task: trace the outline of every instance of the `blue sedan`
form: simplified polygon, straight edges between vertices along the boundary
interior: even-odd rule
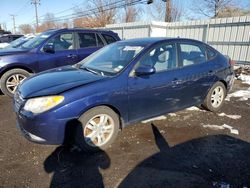
[[[196,40],[176,38],[146,38],[121,41],[109,45],[98,51],[79,63],[73,66],[62,67],[40,73],[29,78],[19,85],[14,97],[14,106],[17,117],[18,126],[25,137],[31,141],[46,144],[61,144],[73,140],[83,149],[93,151],[107,148],[115,139],[120,129],[130,124],[167,113],[177,111],[195,105],[201,105],[209,111],[219,111],[228,92],[232,88],[234,77],[233,67],[234,62],[220,53],[209,45]]]

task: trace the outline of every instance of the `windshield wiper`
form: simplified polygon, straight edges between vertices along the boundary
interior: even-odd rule
[[[87,67],[80,67],[80,68],[95,74],[100,75],[100,73],[91,69]]]

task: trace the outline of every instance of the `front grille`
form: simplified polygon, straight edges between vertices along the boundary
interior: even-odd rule
[[[19,92],[16,92],[14,96],[14,102],[16,110],[19,111],[20,107],[24,104],[25,101],[24,100],[21,96]]]

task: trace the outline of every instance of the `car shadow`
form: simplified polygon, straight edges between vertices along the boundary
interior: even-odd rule
[[[75,145],[73,141],[76,129],[78,126],[81,134],[83,132],[81,123],[78,121],[72,121],[66,128],[69,134],[65,135],[65,140],[64,145],[58,147],[48,156],[44,162],[44,170],[48,173],[53,173],[52,178],[50,185],[51,188],[83,187],[104,188],[103,179],[99,169],[105,169],[109,168],[110,164],[110,159],[108,155],[104,151],[99,148],[94,152],[85,152]]]
[[[168,187],[230,187],[239,187],[250,186],[250,144],[237,138],[225,135],[215,135],[199,138],[171,147],[170,147],[165,139],[154,124],[152,124],[152,128],[156,144],[159,149],[159,152],[151,156],[143,161],[134,168],[120,184],[118,188],[131,188]]]
[[[100,188],[104,187],[103,183],[103,179],[101,174],[99,170],[102,169],[107,169],[110,165],[110,159],[108,155],[104,151],[100,151],[92,154],[81,151],[80,152],[77,148],[73,148],[62,146],[56,148],[54,152],[51,153],[44,162],[44,168],[47,173],[53,173],[52,179],[49,187],[56,188],[69,187],[95,187]]]

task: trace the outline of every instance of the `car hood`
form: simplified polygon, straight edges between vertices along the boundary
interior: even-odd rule
[[[8,49],[0,49],[0,56],[11,55],[13,54],[24,53],[28,52],[30,50],[19,48],[10,48]]]
[[[74,88],[87,84],[88,84],[107,78],[107,77],[95,74],[87,71],[69,66],[65,67],[63,67],[55,69],[50,70],[33,76],[27,79],[19,86],[18,91],[24,99],[29,98],[42,96],[55,95],[68,90]]]

